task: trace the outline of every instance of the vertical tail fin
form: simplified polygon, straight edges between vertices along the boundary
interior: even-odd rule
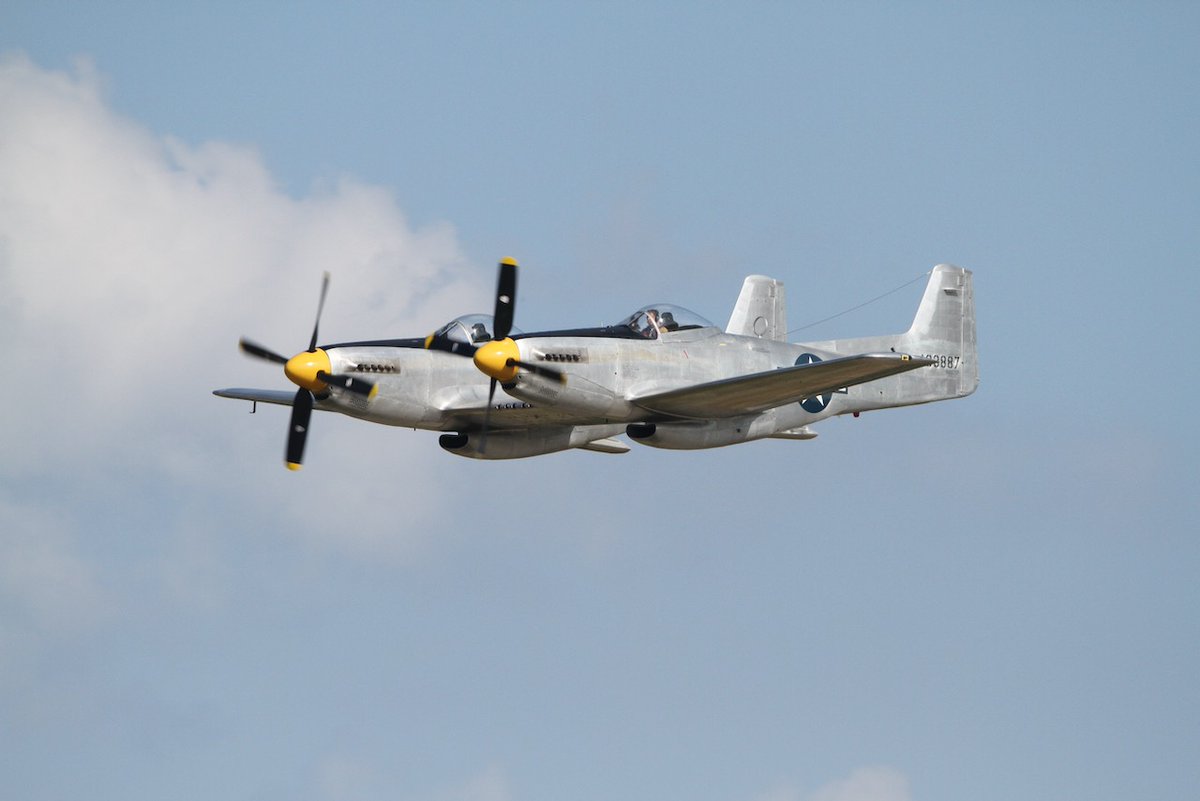
[[[979,380],[972,271],[950,265],[942,264],[934,268],[911,327],[902,337],[904,348],[914,355],[929,356],[938,361],[943,375],[956,377],[957,382],[947,382],[945,389],[949,397],[969,395],[976,390]]]
[[[808,344],[813,348],[847,356],[866,352],[891,350],[931,359],[934,363],[930,366],[849,389],[843,413],[918,404],[963,397],[974,392],[979,382],[972,272],[963,268],[942,264],[932,269],[922,300],[910,329],[904,334],[836,340]]]
[[[745,278],[742,289],[726,329],[727,333],[785,342],[787,333],[785,288],[782,282],[762,275],[752,275]]]

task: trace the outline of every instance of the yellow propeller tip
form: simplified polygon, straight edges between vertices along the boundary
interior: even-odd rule
[[[429,350],[436,334],[432,333],[426,337],[424,341],[424,348]]]
[[[506,265],[516,267],[518,266],[517,259],[510,257],[506,257],[501,259],[500,263]]]
[[[302,464],[298,463],[287,462],[286,465],[287,469],[291,471],[300,471]]]
[[[379,384],[374,384],[371,389],[367,396],[368,400],[372,400],[378,395]]]

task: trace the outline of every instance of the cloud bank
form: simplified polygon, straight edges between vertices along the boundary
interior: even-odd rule
[[[104,574],[107,556],[141,537],[164,543],[157,554],[133,553],[159,573],[164,587],[198,573],[170,563],[206,555],[206,532],[229,529],[235,514],[241,529],[276,528],[336,547],[398,551],[417,535],[388,524],[391,503],[381,504],[356,477],[383,476],[398,483],[449,462],[428,438],[387,430],[388,448],[372,426],[318,414],[310,444],[310,461],[326,465],[290,482],[281,465],[287,410],[268,409],[251,419],[248,405],[213,398],[210,390],[224,386],[289,387],[273,366],[247,360],[235,348],[243,333],[288,354],[308,344],[322,271],[334,274],[321,337],[339,339],[418,334],[457,314],[487,307],[491,271],[468,264],[448,223],[413,227],[389,190],[344,176],[322,179],[302,198],[283,192],[252,147],[218,140],[193,144],[152,131],[112,109],[101,77],[84,61],[67,71],[44,70],[21,54],[0,57],[0,333],[10,385],[5,397],[0,459],[0,600],[40,627],[60,627],[66,618],[92,619],[105,586],[121,580]],[[359,525],[348,535],[289,501],[297,494],[311,493],[318,480],[322,490],[355,503]],[[435,480],[429,489],[408,500],[406,518],[414,527],[441,502]],[[192,578],[186,593],[205,594]]]
[[[856,769],[846,778],[829,783],[810,796],[810,801],[911,801],[907,778],[901,773],[892,768],[876,766]]]
[[[388,191],[343,176],[326,182],[301,199],[281,192],[252,148],[222,141],[193,145],[152,132],[114,111],[106,102],[99,77],[84,63],[71,72],[45,71],[22,56],[0,59],[0,334],[8,345],[10,375],[24,379],[6,404],[11,425],[5,433],[5,475],[45,474],[116,456],[154,461],[156,469],[176,469],[189,452],[212,450],[212,432],[198,433],[197,417],[212,418],[215,407],[208,390],[237,381],[287,387],[268,367],[246,362],[235,351],[237,337],[246,333],[287,353],[304,348],[311,327],[321,272],[330,269],[335,277],[322,329],[329,336],[411,335],[484,302],[488,273],[468,266],[448,224],[412,228]]]
[[[857,768],[845,778],[832,781],[820,787],[814,792],[806,793],[791,787],[781,787],[761,797],[757,801],[912,801],[907,776],[893,768],[884,766],[869,766]]]

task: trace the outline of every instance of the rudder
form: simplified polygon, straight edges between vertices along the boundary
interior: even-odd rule
[[[752,275],[745,278],[742,289],[726,329],[726,333],[784,342],[787,334],[785,287],[782,282],[762,275]]]
[[[939,362],[934,369],[953,371],[958,378],[956,395],[960,397],[973,393],[979,382],[973,285],[973,276],[970,270],[942,263],[934,268],[911,327],[902,337],[905,350],[916,356],[927,356]]]

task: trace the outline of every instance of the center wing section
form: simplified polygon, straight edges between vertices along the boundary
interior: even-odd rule
[[[450,387],[433,395],[431,406],[442,413],[443,427],[464,432],[481,430],[486,416],[489,428],[496,430],[511,429],[526,429],[542,426],[572,426],[587,422],[571,411],[556,407],[553,403],[533,404],[509,395],[501,388],[494,398],[490,415],[487,410],[488,402],[487,385]]]
[[[891,352],[865,354],[794,366],[721,380],[631,399],[631,403],[649,411],[679,417],[705,419],[747,415],[934,364],[931,360]]]

